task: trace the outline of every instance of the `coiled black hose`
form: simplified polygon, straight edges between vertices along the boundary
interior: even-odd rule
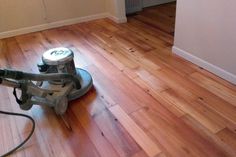
[[[35,129],[35,122],[33,118],[28,115],[26,115],[24,114],[11,112],[3,111],[0,110],[0,114],[10,115],[24,117],[29,119],[32,123],[32,127],[31,131],[27,137],[27,138],[14,148],[9,151],[6,153],[2,155],[1,156],[1,157],[5,157],[13,153],[18,149],[24,145],[31,137]]]

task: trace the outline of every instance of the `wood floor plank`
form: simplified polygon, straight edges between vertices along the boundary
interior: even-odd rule
[[[160,92],[165,90],[169,88],[169,87],[160,80],[158,79],[148,72],[144,70],[137,70],[137,72],[136,72],[138,76],[152,88],[156,91]]]
[[[169,152],[171,156],[179,156],[183,157],[194,156],[199,156],[203,157],[212,156],[217,156],[221,157],[223,156],[227,156],[227,153],[223,151],[218,149],[215,145],[210,144],[207,140],[189,127],[181,120],[171,116],[170,114],[164,114],[164,115],[160,112],[162,114],[156,113],[150,109],[143,109],[136,112],[132,113],[132,116],[137,124],[143,127],[153,135],[165,149]]]
[[[86,132],[86,133],[95,146],[100,155],[106,157],[118,157],[119,155],[109,142],[103,135],[98,127],[94,121],[86,110],[81,103],[83,103],[84,102],[80,102],[80,104],[76,103],[77,104],[72,105],[73,112],[74,114],[77,118]],[[78,107],[75,105],[78,104]]]
[[[201,107],[203,108],[199,102],[197,105],[197,103],[193,105],[193,103],[191,102],[187,102],[177,94],[173,91],[171,90],[167,90],[162,92],[161,93],[162,97],[166,99],[186,113],[188,114],[198,121],[203,125],[214,133],[216,133],[225,128],[226,127],[224,123],[220,123],[215,119],[209,117],[211,116],[206,116],[204,115],[196,109]]]
[[[197,112],[201,113],[201,114],[209,119],[218,125],[222,127],[226,127],[232,129],[230,130],[235,130],[236,126],[236,123],[234,123],[226,118],[221,116],[219,113],[220,112],[217,112],[211,108],[203,102],[201,101],[203,100],[199,99],[191,103],[191,105]]]
[[[230,130],[226,128],[225,129],[217,133],[217,136],[225,143],[229,145],[232,149],[236,150],[236,133],[231,131],[232,130]]]
[[[110,95],[108,96],[112,99],[114,103],[112,105],[115,103],[116,104],[121,104],[121,105],[125,111],[129,113],[134,111],[145,105],[143,102],[141,103],[136,99],[136,95],[134,92],[131,97],[129,93],[129,90],[124,90],[125,87],[123,85],[123,90],[117,85],[115,84],[100,72],[96,67],[92,66],[89,67],[87,67],[87,68],[92,75],[94,79],[94,86],[99,88],[101,92],[102,91],[106,90],[105,91],[102,95]],[[139,99],[141,99],[140,97]],[[129,105],[126,105],[127,104]]]
[[[218,76],[214,75],[214,74],[208,71],[207,70],[200,67],[199,67],[197,71],[198,72],[211,79],[217,82],[217,83],[221,84],[234,91],[236,91],[236,85],[235,85],[231,83],[226,80],[223,79]]]
[[[67,136],[66,144],[71,148],[71,151],[73,151],[74,156],[90,157],[92,156],[97,157],[101,157],[100,153],[99,152],[96,148],[96,147],[90,139],[88,135],[82,125],[77,118],[72,109],[73,108],[69,108],[68,112],[69,121],[71,124],[72,129],[72,133],[68,133]]]
[[[230,104],[224,103],[219,99],[216,97],[215,97],[212,95],[211,97],[205,98],[199,98],[198,101],[199,101],[219,114],[226,119],[230,121],[235,124],[236,123],[235,106],[234,106]]]
[[[111,106],[107,106],[105,103],[99,95],[97,95],[97,91],[93,90],[91,94],[83,99],[84,102],[83,105],[88,111],[102,132],[102,134],[111,144],[121,157],[132,156],[138,152],[142,151],[142,150],[136,143],[133,139],[112,114],[108,109]]]
[[[151,18],[147,18],[143,15],[139,15],[134,18],[136,19],[143,22],[144,23],[149,24],[147,25],[151,25],[156,28],[159,29],[164,32],[171,34],[173,31],[174,30],[170,30],[171,26],[168,27],[170,28],[165,27],[167,26],[163,24],[158,22],[159,20],[157,19],[155,20]],[[153,22],[154,21],[156,22]]]
[[[131,119],[119,105],[116,105],[108,109],[112,112],[112,113],[120,122],[129,133],[134,139],[143,149],[148,155],[150,157],[154,157],[159,154],[161,153],[161,151],[159,147],[152,141],[138,125]]]
[[[0,40],[0,68],[9,68],[38,73],[37,62],[46,50],[56,47],[68,47],[74,52],[75,65],[86,70],[92,75],[94,86],[86,95],[70,103],[69,108],[65,115],[72,128],[72,131],[67,130],[61,119],[54,113],[53,109],[46,106],[35,106],[29,111],[22,111],[18,106],[10,88],[0,87],[0,109],[29,114],[36,120],[36,129],[31,139],[12,156],[23,157],[40,156],[59,157],[69,156],[92,157],[145,157],[149,156],[162,157],[235,157],[236,112],[235,99],[236,86],[218,77],[202,68],[171,53],[174,38],[173,36],[176,2],[147,8],[140,12],[128,16],[128,23],[118,24],[108,18],[95,20],[18,36]],[[31,124],[25,119],[0,115],[0,154],[16,145],[30,132]]]
[[[192,91],[187,88],[186,87],[186,80],[183,78],[186,78],[181,76],[177,73],[176,73],[172,70],[168,68],[162,68],[161,70],[153,71],[152,72],[153,75],[161,80],[169,86],[169,87],[177,92],[181,93],[182,97],[187,99],[190,100],[195,100],[198,96]],[[176,79],[171,79],[174,78]]]
[[[231,121],[234,123],[236,122],[235,106],[227,102],[221,98],[210,92],[204,88],[198,85],[175,72],[169,69],[165,68],[160,71],[155,71],[153,74],[157,77],[163,81],[167,83],[167,85],[175,91],[181,93],[181,97],[190,102],[198,99],[202,101],[207,106],[218,113],[222,116]],[[174,79],[169,79],[171,78],[176,78]]]
[[[9,63],[7,59],[7,56],[6,55],[8,51],[7,48],[7,44],[6,40],[0,40],[0,53],[1,51],[0,56],[0,66],[3,67],[8,67],[9,68],[10,67]]]
[[[172,35],[166,33],[161,31],[161,30],[153,28],[154,27],[149,27],[149,29],[144,29],[147,28],[148,25],[142,22],[137,20],[138,19],[133,18],[129,18],[128,20],[130,23],[130,25],[135,27],[139,29],[139,31],[142,31],[149,34],[154,36],[168,43],[169,43],[169,45],[173,43],[173,39]]]
[[[226,156],[236,156],[236,150],[232,148],[228,145],[215,134],[213,134],[200,123],[190,116],[188,115],[184,115],[184,116],[180,118],[187,124],[190,126],[202,136],[211,143],[216,146],[227,154]]]
[[[146,153],[143,151],[141,151],[132,156],[133,157],[148,157]]]
[[[191,73],[190,78],[196,83],[202,87],[208,90],[221,98],[235,106],[236,106],[236,92],[226,87],[225,86],[218,83],[209,78],[208,78],[201,74],[197,72],[196,72],[192,74]]]
[[[167,67],[172,70],[176,72],[182,76],[187,76],[190,74],[191,74],[196,71],[198,67],[196,65],[192,65],[190,62],[186,61],[179,57],[172,54],[173,53],[167,53],[171,51],[170,50],[162,49],[159,49],[152,51],[147,54],[146,55],[147,58],[151,60],[155,63],[159,65],[162,65],[162,67]]]
[[[16,38],[9,38],[5,39],[6,41],[6,49],[7,53],[6,58],[8,62],[9,66],[9,68],[17,68],[19,70],[30,70],[29,66],[27,66],[24,62],[26,59],[23,54],[23,53],[20,48],[18,44],[15,39]],[[10,53],[7,52],[12,52]]]
[[[160,92],[156,91],[152,88],[147,85],[143,80],[139,78],[135,78],[134,80],[137,84],[138,85],[155,99],[159,102],[175,115],[178,117],[180,117],[186,114],[186,113],[179,108],[174,105],[171,103],[166,99],[161,96]]]

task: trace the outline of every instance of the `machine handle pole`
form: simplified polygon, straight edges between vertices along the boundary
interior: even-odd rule
[[[0,79],[0,84],[6,86],[14,88],[20,88],[20,83],[19,83],[15,81],[5,79],[1,78]]]
[[[73,81],[75,84],[77,89],[80,89],[81,87],[80,81],[74,76],[70,74],[64,73],[57,73],[43,74],[39,74],[27,73],[19,71],[11,70],[4,70],[0,69],[0,78],[8,78],[16,80],[25,80],[42,81],[55,80],[59,80],[64,79]]]

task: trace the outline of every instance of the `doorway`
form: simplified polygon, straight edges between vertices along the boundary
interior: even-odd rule
[[[174,36],[175,25],[176,7],[176,1],[170,0],[126,0],[126,13],[128,20],[132,18],[145,24],[155,28],[161,31],[169,34],[173,36]],[[130,6],[134,5],[133,6],[133,7]],[[137,5],[136,7],[134,6]]]

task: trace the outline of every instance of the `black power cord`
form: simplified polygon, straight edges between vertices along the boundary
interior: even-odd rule
[[[1,157],[5,157],[13,153],[18,149],[24,145],[31,137],[35,129],[35,122],[33,118],[27,115],[19,113],[10,112],[2,111],[0,109],[0,114],[10,115],[24,117],[29,119],[32,123],[32,128],[30,133],[27,137],[27,138],[14,148],[9,151],[6,153],[0,156]]]

